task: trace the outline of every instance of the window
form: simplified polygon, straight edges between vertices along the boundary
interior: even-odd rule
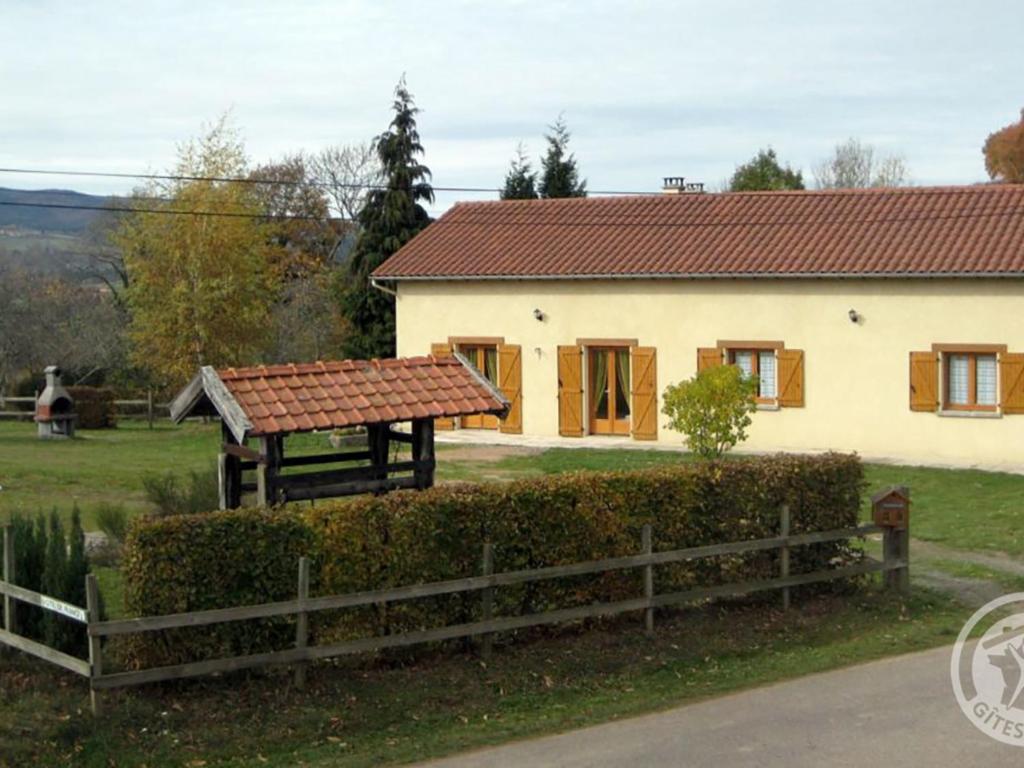
[[[992,353],[957,351],[943,353],[943,373],[945,386],[944,408],[951,410],[996,410],[997,402],[997,355]]]
[[[774,404],[778,396],[778,386],[776,349],[738,349],[730,348],[728,352],[728,359],[730,363],[739,367],[745,377],[756,377],[758,381],[758,389],[756,398],[759,403]]]
[[[457,344],[458,351],[492,384],[498,387],[498,344],[469,343],[471,344]],[[491,414],[473,414],[462,417],[461,424],[462,428],[477,429],[496,429],[500,425],[497,417]]]

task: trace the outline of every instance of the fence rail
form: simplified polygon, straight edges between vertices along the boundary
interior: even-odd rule
[[[295,664],[296,686],[303,687],[307,663],[320,659],[459,638],[482,637],[482,654],[489,654],[494,633],[630,612],[643,612],[646,632],[654,632],[654,609],[769,590],[782,590],[783,608],[789,608],[792,587],[882,572],[889,587],[903,592],[909,584],[909,530],[870,524],[841,529],[789,535],[789,509],[780,510],[780,536],[654,553],[650,525],[643,528],[639,554],[548,567],[495,573],[490,543],[483,546],[482,575],[439,582],[313,598],[309,598],[309,560],[303,556],[298,563],[297,597],[293,600],[148,617],[100,621],[95,577],[89,575],[86,583],[87,607],[82,609],[14,585],[13,534],[10,526],[4,530],[4,579],[0,584],[5,606],[5,629],[0,631],[0,642],[61,666],[89,678],[94,712],[99,712],[99,692],[108,689],[279,664]],[[282,616],[296,617],[295,648],[123,672],[103,672],[101,642],[104,637]],[[391,603],[427,597],[481,592],[481,620],[461,624],[320,645],[308,645],[308,614],[320,611]],[[551,579],[642,569],[644,594],[635,598],[507,617],[493,617],[493,599],[496,588]],[[654,567],[718,556],[774,550],[780,551],[778,577],[656,594],[654,588]],[[86,624],[90,650],[90,661],[79,660],[16,634],[10,605],[17,599]],[[789,551],[794,547],[862,537],[878,533],[883,533],[885,561],[866,558],[852,565],[798,574],[789,573]]]
[[[135,419],[146,420],[151,429],[158,415],[169,415],[170,403],[157,403],[150,392],[146,399],[116,399],[112,401],[115,410],[115,414],[118,419],[127,420]],[[27,396],[4,396],[0,393],[0,420],[30,420],[34,418],[36,397]],[[7,409],[7,405],[27,405],[31,407],[20,409]]]

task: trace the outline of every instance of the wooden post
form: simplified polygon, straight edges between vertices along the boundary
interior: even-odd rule
[[[429,462],[428,466],[414,470],[417,488],[422,490],[433,486],[434,482],[435,451],[434,444],[434,421],[430,419],[418,419],[412,421],[412,457],[413,461]]]
[[[90,704],[92,713],[95,717],[101,714],[101,707],[100,692],[93,686],[94,680],[103,673],[101,637],[92,634],[93,626],[101,621],[98,587],[94,574],[87,574],[86,579],[86,605],[88,620],[87,630],[89,633],[88,637],[90,672]]]
[[[909,528],[899,528],[891,526],[886,526],[883,532],[883,558],[885,565],[889,566],[898,561],[905,563],[902,567],[885,570],[884,582],[886,587],[903,595],[909,590]]]
[[[490,621],[493,617],[493,608],[494,590],[492,586],[481,590],[482,610],[481,621]],[[482,567],[482,575],[487,576],[493,575],[494,569],[492,545],[489,541],[483,544]],[[493,633],[486,633],[481,636],[481,656],[485,661],[491,658],[493,647]]]
[[[788,539],[791,532],[791,524],[790,509],[788,504],[783,504],[780,509],[780,537],[785,540],[780,549],[780,576],[786,579],[790,574],[790,549],[788,543]],[[790,587],[783,587],[782,592],[782,606],[784,611],[789,611],[791,603]]]
[[[12,585],[16,579],[15,572],[14,530],[12,525],[5,525],[3,531],[3,580]],[[15,611],[16,601],[11,597],[5,594],[3,603],[4,613],[4,629],[11,634],[16,634],[17,626]]]
[[[153,392],[150,388],[147,392],[147,413],[148,427],[151,431],[154,426],[154,407]]]
[[[654,609],[650,604],[654,596],[653,565],[649,564],[643,569],[644,589],[644,597],[649,603],[644,613],[645,631],[648,636],[652,637],[654,633]],[[651,524],[645,524],[642,529],[642,553],[649,556],[653,553],[652,534]]]
[[[257,463],[257,504],[262,507],[270,507],[276,505],[278,498],[277,479],[280,465],[278,453],[278,443],[274,436],[264,436],[259,438],[261,460]]]
[[[228,453],[222,448],[218,458],[219,508],[223,510],[241,507],[241,459],[237,456]],[[222,436],[222,445],[236,445],[237,442],[227,425],[222,422],[221,428]]]
[[[306,649],[308,640],[308,614],[304,609],[305,602],[309,597],[309,559],[304,556],[299,558],[298,575],[298,588],[297,592],[300,610],[296,617],[296,633],[295,648],[300,649]],[[296,664],[294,675],[295,688],[300,691],[305,689],[307,664],[304,660]]]
[[[385,481],[387,477],[390,425],[385,423],[383,424],[372,424],[367,426],[367,438],[372,470],[371,475],[373,480],[380,481]],[[383,493],[386,489],[378,489],[376,493]]]

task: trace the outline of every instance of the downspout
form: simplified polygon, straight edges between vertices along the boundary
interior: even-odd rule
[[[370,284],[372,288],[393,296],[397,298],[399,294],[394,290],[384,286],[379,283],[376,278],[370,277]]]

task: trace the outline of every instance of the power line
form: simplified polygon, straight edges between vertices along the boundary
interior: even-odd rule
[[[299,181],[292,179],[263,179],[256,177],[233,177],[203,176],[90,171],[75,171],[44,169],[0,168],[0,173],[130,179],[139,179],[157,181],[179,181],[233,183],[282,186],[311,186],[328,189],[333,188],[375,190],[386,190],[390,188],[385,184],[376,184],[341,182],[328,182],[321,179],[314,179]],[[499,188],[459,186],[441,186],[429,185],[433,191],[499,194],[503,190]],[[589,194],[615,196],[658,195],[658,192],[642,192],[615,190],[591,190]]]
[[[140,213],[187,216],[244,218],[281,220],[334,221],[352,222],[355,220],[342,217],[320,217],[308,215],[269,214],[246,213],[227,211],[199,211],[164,208],[145,208],[132,206],[120,208],[104,206],[86,205],[77,205],[54,203],[39,203],[15,201],[0,201],[0,206],[6,206],[51,209],[93,211],[115,213]]]

